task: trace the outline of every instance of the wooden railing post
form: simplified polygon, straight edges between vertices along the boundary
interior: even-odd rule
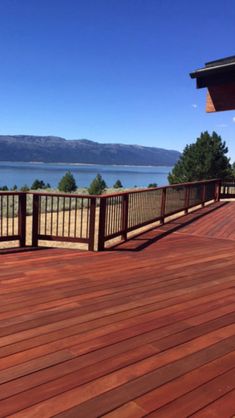
[[[124,194],[122,200],[122,239],[125,240],[127,239],[128,219],[128,212],[129,200],[129,196],[128,194]]]
[[[222,183],[220,179],[216,184],[216,201],[220,201],[221,191]]]
[[[91,197],[90,200],[90,211],[89,230],[89,242],[88,247],[89,251],[94,251],[94,247],[95,231],[96,210],[96,199],[95,197]]]
[[[161,217],[160,221],[163,225],[164,224],[165,214],[166,197],[166,188],[164,188],[162,189],[161,204],[161,212],[160,217]]]
[[[202,202],[201,203],[203,208],[205,206],[205,202],[206,192],[206,184],[207,183],[203,184],[202,189],[202,199],[201,197]]]
[[[186,186],[185,189],[185,204],[184,202],[185,211],[184,211],[186,215],[188,212],[189,207],[190,191],[190,186]]]
[[[100,208],[99,219],[98,238],[98,251],[102,251],[104,250],[105,238],[105,232],[106,214],[106,198],[104,197],[100,197]]]
[[[20,238],[20,247],[25,247],[26,245],[26,195],[27,197],[26,193],[21,193],[19,196],[19,210],[18,223],[18,227]]]
[[[38,245],[38,236],[39,230],[38,232],[39,220],[39,195],[35,194],[33,196],[33,204],[32,223],[32,245],[33,247],[37,247]]]

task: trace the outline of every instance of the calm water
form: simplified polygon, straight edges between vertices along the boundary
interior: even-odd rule
[[[71,170],[76,180],[78,187],[87,187],[96,175],[98,173],[100,173],[106,182],[108,187],[112,187],[116,180],[120,179],[124,187],[146,187],[150,183],[157,183],[159,186],[168,184],[167,176],[172,167],[143,167],[129,166],[85,165],[63,164],[26,163],[0,162],[0,186],[6,185],[12,188],[15,184],[20,187],[26,184],[30,187],[35,179],[43,180],[46,183],[50,183],[51,187],[57,187],[59,181],[67,170]]]

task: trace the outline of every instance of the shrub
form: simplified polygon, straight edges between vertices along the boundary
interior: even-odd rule
[[[27,184],[23,185],[20,189],[20,191],[26,192],[30,190]]]
[[[43,180],[40,180],[36,179],[33,183],[31,187],[32,190],[43,189],[45,188],[45,184]]]
[[[49,183],[45,184],[43,180],[40,180],[36,179],[33,183],[31,187],[32,190],[45,189],[49,188],[51,187]]]
[[[118,179],[113,186],[113,188],[120,189],[118,188],[123,188],[123,186],[120,180]]]
[[[3,191],[8,191],[9,190],[7,186],[5,185],[1,187],[0,186],[0,190]]]
[[[66,192],[64,193],[76,191],[77,187],[75,179],[71,171],[69,171],[65,173],[65,174],[61,179],[58,185],[58,186],[59,191]]]
[[[91,183],[88,189],[89,194],[94,195],[98,195],[102,194],[107,187],[106,183],[105,182],[100,174],[97,174],[97,175]]]
[[[156,188],[158,186],[157,183],[150,183],[148,186],[148,188]]]

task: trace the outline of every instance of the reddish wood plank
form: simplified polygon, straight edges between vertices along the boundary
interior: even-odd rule
[[[192,415],[192,417],[197,418],[222,418],[220,417],[229,418],[234,417],[235,413],[235,401],[234,403],[235,395],[235,390],[232,390],[232,391],[221,397],[217,400],[213,402],[206,407]]]
[[[174,401],[150,414],[149,413],[149,417],[154,418],[165,418],[166,416],[170,418],[180,418],[192,415],[194,413],[206,407],[207,405],[220,398],[224,395],[234,390],[235,386],[235,370],[234,368],[229,371],[224,373],[225,374],[220,375],[191,392],[190,392]]]
[[[0,416],[33,417],[51,416],[88,418],[107,414],[111,416],[138,417],[148,414],[163,416],[182,416],[193,414],[208,416],[222,410],[222,399],[227,400],[229,406],[223,411],[228,415],[233,412],[230,392],[233,393],[235,342],[235,250],[233,241],[235,237],[235,205],[231,203],[204,209],[143,234],[111,251],[100,254],[82,253],[70,250],[51,249],[2,255],[0,275],[1,302],[0,307]],[[170,234],[161,239],[158,231]]]

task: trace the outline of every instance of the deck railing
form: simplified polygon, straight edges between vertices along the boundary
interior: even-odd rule
[[[32,239],[32,245],[37,246],[39,240],[87,243],[89,250],[94,250],[95,221],[96,211],[96,197],[88,196],[85,195],[65,194],[34,193],[33,198],[33,216]]]
[[[98,250],[103,250],[105,246],[105,242],[119,236],[125,240],[129,232],[140,228],[157,221],[164,223],[166,218],[181,212],[187,213],[189,209],[199,205],[203,206],[206,202],[219,200],[220,192],[220,180],[217,179],[198,182],[180,184],[156,188],[106,195],[102,195],[100,206],[99,228],[98,237]]]
[[[223,181],[221,184],[221,198],[225,199],[228,198],[235,198],[235,179],[230,179],[232,180]]]
[[[206,202],[220,200],[220,179],[173,185],[163,187],[110,194],[106,194],[99,196],[69,194],[13,192],[0,192],[0,241],[8,241],[19,240],[21,248],[26,245],[37,246],[39,241],[51,241],[74,242],[87,244],[89,250],[103,250],[107,241],[119,237],[126,241],[128,233],[158,221],[163,224],[166,218],[182,212],[187,213],[190,208],[205,204]],[[33,217],[27,227],[27,215]],[[29,243],[29,228],[31,232],[31,239]]]
[[[19,240],[20,246],[23,247],[25,246],[26,220],[26,194],[22,192],[1,192],[0,195],[0,242],[6,241],[10,241]]]

